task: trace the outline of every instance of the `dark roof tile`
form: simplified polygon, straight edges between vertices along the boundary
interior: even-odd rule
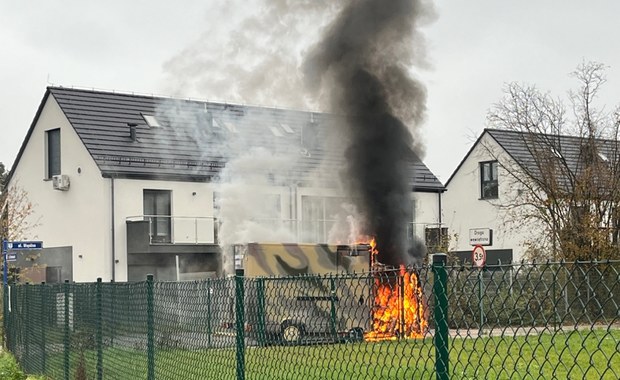
[[[228,153],[226,144],[234,145],[239,139],[250,143],[254,146],[267,146],[276,152],[294,153],[300,157],[289,174],[290,180],[301,181],[311,172],[320,166],[328,168],[324,180],[330,181],[329,175],[337,175],[342,165],[342,157],[322,144],[306,148],[301,144],[303,129],[308,128],[311,118],[316,122],[318,140],[325,142],[328,130],[338,116],[300,111],[257,107],[129,94],[57,87],[49,87],[49,91],[56,100],[104,175],[143,178],[155,178],[181,180],[207,181],[219,174]],[[412,157],[410,180],[416,189],[422,191],[444,191],[444,186],[417,157]],[[150,127],[142,115],[155,115],[161,127]],[[128,123],[136,123],[137,141],[131,141]],[[210,117],[216,122],[216,127],[210,123]],[[273,127],[279,132],[274,134]]]

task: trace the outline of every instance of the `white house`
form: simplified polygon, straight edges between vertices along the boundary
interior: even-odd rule
[[[231,260],[226,254],[222,261],[220,244],[258,239],[300,242],[329,242],[337,219],[335,210],[343,207],[342,193],[334,179],[343,162],[323,145],[333,116],[315,113],[59,87],[48,87],[12,168],[9,184],[26,190],[35,208],[31,217],[39,223],[24,239],[42,240],[44,248],[38,256],[19,256],[16,267],[30,267],[30,280],[54,282],[66,280],[82,282],[102,277],[104,281],[142,280],[150,272],[159,280],[193,279],[222,274],[223,263]],[[428,229],[441,226],[441,199],[444,187],[420,160],[414,160],[411,167],[412,197],[416,208],[411,232],[423,240]],[[231,218],[228,232],[216,217]],[[240,233],[246,228],[254,233],[246,236]]]
[[[618,141],[575,136],[546,134],[494,129],[485,129],[446,183],[447,190],[444,196],[444,222],[451,240],[450,244],[460,259],[472,262],[472,247],[479,243],[486,248],[487,262],[491,264],[513,262],[529,258],[528,249],[552,251],[554,236],[547,225],[542,222],[537,207],[543,207],[548,197],[548,191],[555,188],[558,194],[573,194],[576,180],[580,174],[594,167],[601,168],[603,177],[607,175],[603,168],[616,167],[618,154]],[[610,182],[591,184],[591,188],[607,189]],[[606,208],[613,205],[601,197]],[[558,210],[567,208],[560,202]],[[596,161],[595,166],[587,160]]]
[[[471,261],[472,247],[479,243],[485,247],[488,262],[496,263],[498,259],[505,263],[520,259],[524,253],[522,247],[524,235],[522,231],[514,231],[507,228],[499,209],[500,202],[511,194],[511,189],[506,184],[507,177],[498,162],[498,152],[505,152],[504,147],[497,141],[496,136],[502,131],[484,130],[478,139],[473,145],[446,183],[447,190],[444,196],[444,216],[451,247],[461,259]],[[502,155],[504,159],[509,160],[513,159],[508,155]]]

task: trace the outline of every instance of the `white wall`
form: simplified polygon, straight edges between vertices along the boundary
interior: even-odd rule
[[[195,234],[194,221],[199,223],[201,238],[207,241],[213,241],[213,191],[213,185],[209,183],[120,179],[114,179],[115,226],[116,238],[115,243],[116,271],[115,276],[118,281],[127,281],[127,248],[126,221],[132,217],[138,217],[143,215],[143,189],[171,190],[171,215],[176,216],[182,216],[188,218],[174,218],[173,223],[173,234],[181,240],[185,239],[187,243],[191,243]],[[209,237],[202,235],[211,233]]]
[[[422,192],[415,192],[413,195],[413,199],[415,203],[414,209],[415,207],[414,223],[416,236],[423,242],[425,241],[425,231],[426,227],[433,228],[439,227],[440,219],[440,197],[444,197],[438,193]]]
[[[493,232],[493,245],[484,248],[489,249],[513,249],[513,261],[519,261],[524,258],[525,247],[524,243],[545,237],[541,235],[541,229],[531,223],[527,223],[508,215],[501,206],[512,205],[519,195],[519,190],[502,165],[515,170],[516,163],[506,153],[486,132],[447,185],[447,191],[444,197],[444,222],[447,227],[452,238],[451,249],[462,251],[474,248],[469,244],[469,230],[476,228],[491,228]],[[494,160],[496,157],[500,163],[498,170],[499,198],[494,200],[480,200],[480,177],[479,162]]]
[[[19,186],[26,190],[35,210],[29,220],[40,223],[22,239],[42,240],[44,247],[73,246],[73,280],[78,281],[95,281],[99,275],[106,281],[111,279],[110,238],[110,202],[108,188],[97,167],[72,127],[68,122],[54,98],[50,96],[44,106],[27,145],[17,166],[13,168],[14,172],[10,186]],[[66,191],[53,190],[52,181],[46,179],[46,162],[45,131],[60,128],[61,152],[61,173],[70,176],[70,189]]]

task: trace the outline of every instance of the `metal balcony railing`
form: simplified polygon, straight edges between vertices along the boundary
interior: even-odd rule
[[[204,217],[177,216],[157,215],[138,215],[125,218],[131,222],[144,221],[149,223],[149,243],[154,244],[218,244],[218,238],[222,223],[214,216]],[[256,219],[249,221],[269,232],[278,232],[277,236],[288,236],[291,243],[333,243],[330,238],[330,232],[337,220],[327,219],[321,220],[271,219]],[[436,224],[416,223],[409,223],[407,234],[412,237],[424,240],[426,228],[440,226]],[[256,240],[270,240],[270,236],[266,235]]]

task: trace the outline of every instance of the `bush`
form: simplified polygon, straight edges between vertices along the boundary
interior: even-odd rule
[[[0,355],[0,379],[7,380],[25,380],[26,376],[23,372],[19,367],[16,361],[13,356],[6,352],[2,352]]]

